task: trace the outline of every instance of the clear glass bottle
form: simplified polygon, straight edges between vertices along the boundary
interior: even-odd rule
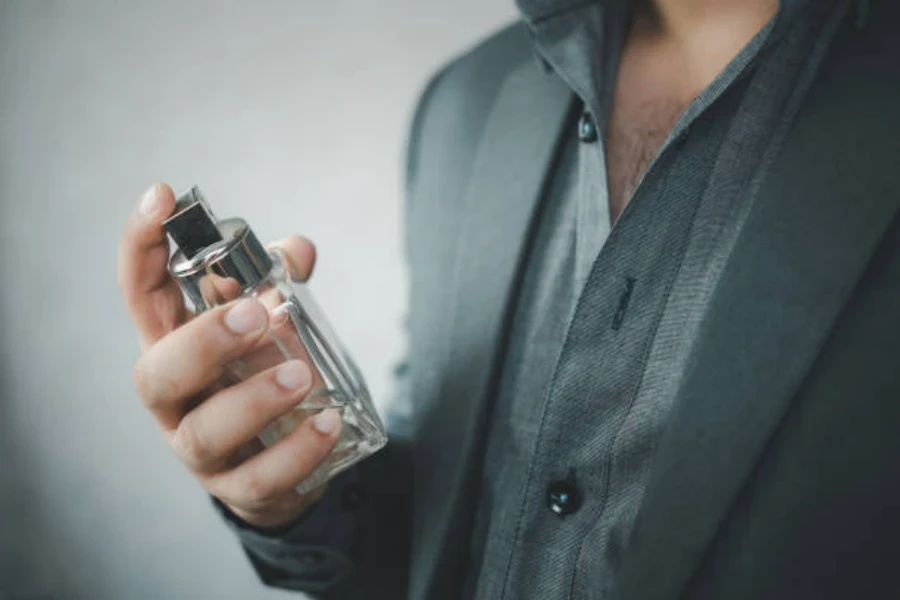
[[[236,218],[217,220],[198,188],[194,187],[177,199],[175,212],[163,225],[178,249],[170,259],[169,269],[198,313],[243,296],[255,296],[270,312],[270,330],[260,343],[242,358],[227,367],[232,379],[242,380],[289,359],[301,359],[309,365],[313,376],[311,391],[294,410],[271,423],[258,437],[268,447],[289,434],[306,419],[326,408],[339,409],[343,422],[340,438],[331,454],[296,490],[304,493],[316,488],[335,475],[383,447],[387,441],[384,425],[377,414],[362,377],[306,287],[291,280],[289,266],[280,251],[265,249],[245,221]]]

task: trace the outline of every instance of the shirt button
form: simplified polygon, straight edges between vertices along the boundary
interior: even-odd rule
[[[563,480],[552,482],[548,489],[548,504],[551,511],[560,516],[566,516],[576,511],[581,506],[581,495],[578,489],[573,483]]]
[[[582,114],[578,124],[578,130],[579,140],[584,143],[592,143],[597,141],[598,137],[597,129],[594,118],[588,111],[584,111]]]

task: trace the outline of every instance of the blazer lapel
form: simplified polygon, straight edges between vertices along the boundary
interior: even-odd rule
[[[554,75],[542,71],[532,56],[511,72],[502,84],[479,145],[463,210],[464,217],[455,270],[456,293],[445,331],[447,346],[443,362],[438,364],[441,388],[435,395],[437,401],[427,408],[416,435],[416,463],[422,467],[415,472],[417,517],[414,530],[410,598],[442,598],[459,589],[472,522],[474,495],[493,378],[504,335],[505,318],[534,212],[542,193],[572,101],[571,91]]]
[[[677,598],[698,564],[732,502],[810,369],[900,204],[900,179],[891,176],[900,164],[899,118],[900,95],[896,81],[887,76],[900,49],[892,39],[896,16],[873,15],[864,33],[847,27],[837,36],[795,121],[776,164],[764,182],[714,294],[656,457],[641,512],[620,575],[616,598],[631,600]],[[881,3],[896,14],[895,3]]]

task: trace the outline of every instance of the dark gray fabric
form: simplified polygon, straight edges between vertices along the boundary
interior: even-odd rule
[[[668,418],[709,301],[755,197],[754,180],[768,170],[772,148],[780,142],[785,126],[791,122],[790,100],[806,91],[800,87],[805,71],[816,68],[807,61],[815,42],[821,38],[822,15],[811,11],[791,27],[782,19],[777,24],[784,32],[772,46],[762,49],[758,66],[746,80],[746,91],[739,94],[734,91],[720,100],[685,129],[687,144],[678,152],[686,158],[695,137],[704,135],[708,120],[727,128],[715,159],[705,167],[708,174],[704,187],[696,191],[698,205],[685,245],[670,247],[684,249],[646,356],[646,366],[627,415],[623,416],[609,453],[607,482],[609,487],[600,518],[583,533],[573,584],[573,594],[585,598],[606,598],[612,591],[623,558],[628,554],[629,541],[649,476],[654,454]],[[614,493],[617,483],[624,493]]]
[[[545,203],[519,299],[503,370],[498,403],[493,417],[471,560],[479,598],[546,598],[572,586],[579,597],[608,597],[640,504],[654,448],[669,409],[693,338],[708,296],[749,205],[748,173],[754,173],[780,120],[783,100],[794,87],[796,65],[803,65],[819,25],[814,19],[789,29],[785,13],[776,20],[790,38],[764,49],[775,22],[764,28],[681,117],[600,256],[607,230],[590,221],[590,208],[609,203],[602,173],[605,162],[602,143],[580,144],[573,132]],[[577,46],[601,47],[599,30],[594,43],[585,44],[584,23],[601,23],[620,32],[622,25],[586,13],[600,8],[589,4],[567,16],[557,15],[547,48],[541,30],[535,38],[547,59],[575,89],[587,89],[597,81],[591,74],[614,72],[619,53],[587,55],[573,61]],[[546,489],[552,481],[572,478],[585,496],[582,508],[563,523],[547,510]],[[511,503],[503,491],[523,489],[523,503]],[[747,68],[758,55],[765,66],[751,78]],[[590,256],[583,252],[585,231],[593,236]],[[583,275],[594,264],[594,272],[585,287]],[[559,36],[564,31],[578,31],[572,40]],[[602,89],[583,101],[610,95]]]
[[[862,307],[884,302],[885,295],[898,299],[896,241],[885,241],[871,288],[859,282],[880,240],[895,219],[900,201],[900,182],[889,170],[900,155],[900,117],[886,108],[900,99],[897,84],[873,76],[897,64],[900,48],[894,40],[900,14],[894,4],[877,26],[870,22],[866,33],[880,42],[866,43],[840,11],[831,23],[838,37],[826,55],[816,50],[811,60],[825,59],[815,82],[797,81],[801,88],[811,85],[804,99],[788,103],[787,114],[802,106],[765,178],[755,182],[757,198],[714,291],[660,448],[622,574],[622,598],[659,598],[675,596],[702,561],[754,575],[728,581],[707,569],[703,575],[718,598],[897,597],[897,578],[885,571],[882,553],[892,553],[898,530],[885,511],[898,503],[896,474],[900,472],[897,452],[872,453],[873,449],[893,446],[895,439],[861,439],[882,432],[881,418],[897,423],[895,405],[900,380],[895,375],[898,356],[883,338],[873,337],[869,348],[852,328],[867,329],[896,313],[886,307],[870,321],[847,303],[853,289]],[[725,521],[756,543],[744,550],[742,537],[729,538],[730,554],[707,550]],[[733,520],[733,506],[753,514],[753,524]],[[777,489],[781,503],[762,500],[763,489]],[[799,456],[787,457],[779,448],[803,448]],[[650,569],[655,578],[638,583],[634,577]],[[834,418],[846,410],[849,432]],[[790,464],[794,470],[772,469],[772,461]],[[862,415],[869,415],[868,432],[860,428]],[[894,382],[891,391],[883,387],[888,377]]]
[[[476,154],[471,183],[460,202],[445,207],[462,227],[455,242],[457,252],[448,265],[435,261],[436,266],[418,274],[437,288],[452,290],[448,297],[434,298],[441,303],[441,318],[433,320],[433,305],[411,313],[411,329],[429,329],[433,333],[423,342],[436,351],[425,369],[415,372],[411,390],[417,399],[429,398],[431,402],[416,404],[414,443],[417,465],[414,473],[417,509],[414,514],[411,593],[427,597],[460,584],[458,573],[466,569],[463,555],[447,555],[440,550],[448,539],[460,544],[471,533],[472,511],[466,506],[477,493],[477,479],[472,478],[472,468],[480,468],[493,389],[496,362],[504,349],[506,317],[534,209],[542,195],[544,183],[556,154],[554,140],[563,127],[572,98],[570,90],[562,84],[534,89],[534,77],[546,78],[531,60],[511,72],[503,84]],[[521,112],[543,116],[525,128],[520,127]],[[418,510],[419,505],[447,507],[439,513]],[[413,275],[411,289],[415,288],[422,280]],[[437,569],[438,579],[429,574]]]
[[[818,72],[799,64],[798,87],[810,91],[787,98],[783,111],[795,124],[775,127],[778,135],[758,168],[744,167],[739,146],[730,155],[744,171],[753,200],[728,253],[714,268],[720,271],[696,330],[660,439],[634,531],[611,597],[621,599],[899,597],[900,591],[892,563],[900,527],[895,508],[900,502],[900,464],[896,330],[900,330],[900,230],[892,226],[900,199],[900,180],[893,174],[900,159],[900,87],[894,74],[900,51],[896,37],[900,10],[894,2],[874,3],[861,29],[853,12],[835,22],[837,39]],[[407,244],[412,276],[409,378],[409,442],[396,435],[388,451],[360,464],[359,474],[369,499],[359,518],[360,530],[350,551],[355,567],[345,582],[328,593],[337,598],[458,599],[466,572],[487,421],[497,390],[500,349],[507,345],[511,295],[521,275],[525,234],[553,163],[556,135],[572,103],[568,87],[535,65],[527,37],[514,27],[451,64],[434,83],[416,118],[411,142]],[[264,566],[281,584],[303,590],[303,575],[287,557]],[[522,488],[502,490],[513,505],[522,498]],[[698,238],[698,253],[717,233],[713,230]],[[729,170],[722,151],[718,168]]]
[[[356,511],[341,500],[351,486],[357,485],[358,473],[350,469],[332,480],[321,502],[307,515],[284,531],[272,532],[250,526],[235,515],[221,503],[214,500],[213,504],[240,540],[251,562],[263,581],[268,585],[311,592],[322,592],[332,588],[346,578],[353,566],[348,555],[358,528]]]

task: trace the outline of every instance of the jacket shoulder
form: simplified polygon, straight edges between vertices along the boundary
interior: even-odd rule
[[[532,46],[527,28],[523,22],[517,21],[506,26],[490,35],[474,46],[450,61],[439,71],[435,79],[443,79],[448,87],[464,87],[468,93],[490,92],[490,83],[499,79],[517,64],[533,56]]]
[[[431,140],[440,139],[441,156],[439,161],[443,170],[464,170],[471,162],[464,160],[458,166],[447,154],[472,155],[497,94],[506,76],[514,67],[532,56],[532,47],[526,27],[523,22],[515,22],[494,33],[467,51],[446,63],[430,80],[421,94],[415,110],[407,145],[406,175],[407,191],[411,189],[425,161],[422,154],[432,150]]]

